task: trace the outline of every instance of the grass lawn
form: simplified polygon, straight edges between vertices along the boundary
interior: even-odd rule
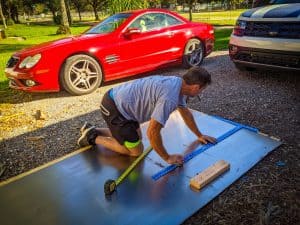
[[[30,24],[31,25],[21,24],[17,24],[8,27],[5,31],[8,38],[0,41],[0,90],[5,90],[8,86],[8,81],[4,74],[4,70],[6,63],[10,57],[14,52],[27,47],[44,42],[53,40],[65,37],[64,35],[56,35],[57,26],[44,24],[40,25]],[[210,23],[216,26],[223,25],[234,25],[235,21],[238,16],[243,10],[236,10],[234,11],[209,12],[193,13],[193,21]],[[222,29],[215,29],[215,36],[216,40],[215,45],[215,50],[220,50],[227,49],[230,34],[233,29],[227,28]],[[72,35],[80,34],[90,27],[87,25],[76,25],[71,27]],[[26,40],[14,38],[11,37],[22,37]],[[187,18],[188,18],[188,14],[180,14]],[[0,29],[2,28],[0,25]]]
[[[228,49],[228,45],[230,36],[232,32],[232,28],[223,28],[219,29],[215,29],[215,43],[214,50],[216,51],[220,50],[224,50]]]
[[[192,20],[196,22],[206,22],[214,25],[215,26],[235,25],[236,20],[240,14],[246,10],[247,9],[240,9],[238,10],[219,11],[207,12],[193,13],[192,16]],[[182,16],[188,19],[189,18],[189,14],[187,13],[181,13]]]

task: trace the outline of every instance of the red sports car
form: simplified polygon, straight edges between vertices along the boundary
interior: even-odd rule
[[[10,81],[10,88],[33,92],[55,92],[63,88],[71,94],[80,95],[92,92],[100,86],[101,82],[127,77],[159,68],[164,65],[172,63],[182,63],[186,68],[200,65],[204,57],[212,52],[214,43],[214,31],[212,26],[208,24],[191,22],[173,12],[155,9],[148,9],[119,13],[109,17],[79,36],[70,37],[38,45],[15,53],[8,61],[5,73]]]

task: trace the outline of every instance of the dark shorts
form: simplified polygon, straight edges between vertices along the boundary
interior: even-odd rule
[[[106,92],[103,98],[100,106],[100,110],[102,114],[104,120],[106,121],[107,125],[111,132],[113,137],[122,145],[124,145],[124,143],[127,148],[128,146],[128,141],[129,143],[129,147],[132,143],[135,147],[140,140],[137,130],[139,127],[139,123],[135,121],[131,120],[127,120],[118,110],[112,98],[109,94],[110,89],[108,92]]]

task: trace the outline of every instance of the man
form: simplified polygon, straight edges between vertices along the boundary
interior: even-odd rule
[[[208,142],[214,143],[217,139],[203,134],[198,129],[192,114],[187,107],[186,102],[187,97],[193,97],[199,95],[207,85],[211,83],[211,76],[205,69],[198,67],[192,67],[182,77],[170,76],[152,76],[126,83],[109,90],[103,97],[100,107],[102,115],[107,124],[108,128],[96,128],[89,124],[85,124],[81,129],[82,134],[77,143],[81,146],[98,144],[118,153],[133,156],[137,156],[141,154],[144,148],[142,142],[141,130],[139,124],[149,121],[147,135],[151,145],[161,158],[170,164],[183,164],[183,156],[179,154],[175,154],[169,155],[164,146],[160,132],[172,112],[177,109],[182,117],[185,123],[193,133],[197,136],[199,141],[204,144]]]

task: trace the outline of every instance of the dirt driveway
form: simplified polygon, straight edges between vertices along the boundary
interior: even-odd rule
[[[195,99],[190,102],[189,107],[209,114],[218,115],[245,124],[257,127],[260,131],[279,138],[283,141],[283,145],[270,154],[240,179],[232,185],[205,207],[184,222],[184,224],[204,224],[217,225],[222,224],[233,225],[238,224],[277,225],[293,225],[300,221],[299,214],[300,199],[299,184],[299,150],[300,146],[299,105],[300,74],[288,72],[239,72],[230,61],[226,51],[214,52],[210,57],[205,60],[203,66],[212,74],[213,82],[204,92],[200,102]],[[0,181],[2,181],[60,157],[75,150],[80,126],[86,120],[104,127],[104,123],[99,115],[98,106],[103,93],[114,84],[108,84],[92,94],[78,97],[70,96],[66,93],[42,94],[30,94],[17,92],[14,96],[2,94],[0,98],[0,142],[0,163],[4,165],[5,170],[0,177]],[[183,74],[184,70],[178,66],[167,69],[156,71],[151,74]],[[39,109],[42,115],[36,114]]]

